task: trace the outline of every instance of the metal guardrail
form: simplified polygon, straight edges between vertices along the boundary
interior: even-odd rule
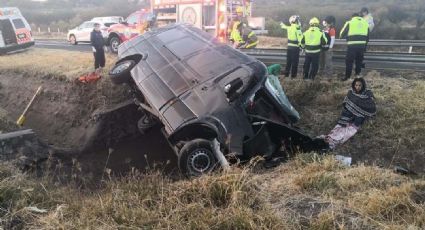
[[[370,40],[368,44],[370,46],[393,46],[414,47],[425,47],[425,40],[390,40],[376,39],[372,39],[374,40]],[[335,45],[346,45],[346,40],[344,39],[336,39]]]
[[[394,53],[386,52],[365,52],[365,61],[367,66],[374,69],[391,69],[410,70],[425,71],[425,54]],[[286,49],[242,49],[241,51],[246,54],[251,56],[267,64],[275,64],[273,63],[286,64]],[[333,51],[333,59],[337,66],[344,66],[345,60],[345,51]],[[304,55],[300,55],[301,63],[302,63],[304,59]]]

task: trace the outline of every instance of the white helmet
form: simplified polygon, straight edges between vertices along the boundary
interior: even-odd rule
[[[299,21],[300,17],[298,15],[294,15],[289,18],[289,23],[294,24],[295,23],[299,23]]]

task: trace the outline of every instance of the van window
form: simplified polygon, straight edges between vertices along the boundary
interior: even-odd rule
[[[20,29],[25,28],[25,26],[24,22],[20,19],[14,19],[12,20],[14,25],[16,29]]]

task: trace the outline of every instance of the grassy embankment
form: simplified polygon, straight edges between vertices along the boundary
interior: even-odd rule
[[[61,79],[70,81],[74,80],[83,74],[93,71],[94,59],[92,53],[88,52],[88,53],[73,51],[54,50],[33,48],[19,53],[4,56],[0,56],[0,68],[2,73],[26,73],[30,75],[35,74],[61,78]],[[113,55],[107,55],[107,61],[105,69],[109,69],[113,64],[117,57]]]
[[[376,118],[364,126],[361,132],[337,151],[352,156],[368,163],[347,168],[340,165],[331,157],[320,157],[310,154],[302,154],[288,163],[270,171],[234,169],[230,173],[210,175],[190,181],[186,180],[174,181],[155,171],[149,174],[131,173],[123,177],[111,177],[107,174],[97,190],[82,189],[72,180],[66,183],[59,183],[53,179],[62,173],[60,166],[53,172],[48,172],[41,178],[23,174],[7,163],[0,164],[0,225],[7,229],[12,226],[33,229],[114,229],[120,228],[173,229],[298,229],[302,228],[323,229],[423,229],[425,225],[425,180],[423,176],[408,177],[394,174],[391,165],[401,161],[418,171],[423,170],[423,159],[425,138],[424,101],[425,81],[419,76],[394,76],[387,78],[373,71],[366,77],[377,99],[379,112]],[[334,125],[341,108],[339,104],[342,100],[350,83],[324,80],[308,83],[297,80],[284,80],[283,84],[291,100],[302,115],[301,127],[314,135],[328,132]],[[0,57],[0,68],[19,71],[30,71],[55,76],[59,75],[69,80],[91,68],[91,55],[82,53],[33,50],[27,53],[18,54],[7,61]],[[85,180],[75,165],[73,178],[77,181]],[[22,57],[37,58],[36,63],[24,60],[19,63]],[[374,162],[382,167],[373,166]]]

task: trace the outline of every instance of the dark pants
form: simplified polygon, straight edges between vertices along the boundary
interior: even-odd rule
[[[319,67],[320,52],[318,53],[306,53],[305,57],[304,68],[304,79],[310,79],[314,80],[316,75],[317,75]]]
[[[297,75],[299,61],[299,57],[300,49],[297,47],[288,47],[287,52],[287,59],[286,66],[284,74],[287,78],[291,72],[291,78],[295,78]]]
[[[355,74],[358,75],[362,72],[361,71],[362,67],[364,58],[365,46],[355,46],[357,45],[351,46],[349,45],[347,50],[346,57],[346,73],[345,78],[347,79],[351,77],[353,66],[354,61],[355,63]]]
[[[95,69],[98,69],[100,67],[105,67],[105,53],[103,48],[101,49],[96,49],[96,52],[94,52],[95,64]]]

